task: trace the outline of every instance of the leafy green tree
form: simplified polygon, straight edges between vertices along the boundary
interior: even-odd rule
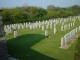
[[[40,7],[32,6],[28,6],[26,3],[24,4],[20,7],[10,8],[2,8],[5,10],[1,13],[0,14],[1,15],[3,16],[3,20],[4,24],[18,23],[21,22],[32,22],[40,20],[44,20],[53,18],[57,18],[60,17],[58,18],[62,17],[75,16],[80,14],[80,6],[78,5],[70,6],[65,8],[57,7],[53,5],[51,5],[47,6],[47,9],[44,9]]]
[[[53,5],[49,5],[48,7],[47,5],[47,10],[55,10],[57,8]]]

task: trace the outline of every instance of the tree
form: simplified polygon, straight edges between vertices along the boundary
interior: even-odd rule
[[[56,7],[53,5],[49,5],[48,7],[47,5],[47,10],[55,10]]]
[[[80,6],[76,5],[75,5],[71,7],[72,12],[76,15],[78,15],[80,12]]]

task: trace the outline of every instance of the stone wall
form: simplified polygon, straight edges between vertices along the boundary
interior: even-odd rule
[[[0,17],[0,60],[7,60],[8,56],[7,49],[6,40],[4,34],[4,29],[2,19],[1,15]]]

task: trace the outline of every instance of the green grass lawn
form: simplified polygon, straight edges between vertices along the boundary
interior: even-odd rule
[[[74,55],[76,43],[76,39],[75,42],[71,44],[71,46],[67,49],[63,49],[59,48],[60,46],[61,37],[62,37],[67,33],[71,31],[75,28],[79,26],[80,24],[80,20],[79,22],[76,18],[75,26],[65,31],[61,31],[61,24],[57,24],[57,30],[56,34],[53,33],[53,29],[48,29],[49,34],[49,38],[45,38],[44,33],[45,32],[40,29],[42,28],[38,29],[31,30],[28,28],[26,28],[18,30],[18,36],[17,38],[13,38],[13,33],[6,36],[7,41],[7,45],[8,53],[12,56],[21,60],[74,60]],[[69,21],[68,23],[70,23]]]

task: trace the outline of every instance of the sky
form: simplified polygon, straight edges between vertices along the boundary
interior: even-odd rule
[[[52,5],[62,7],[67,7],[75,5],[80,5],[80,0],[0,0],[0,7],[10,7],[8,8],[12,7],[16,7],[24,5],[22,4],[27,4],[29,6],[36,6],[44,8],[47,8],[48,5]]]

